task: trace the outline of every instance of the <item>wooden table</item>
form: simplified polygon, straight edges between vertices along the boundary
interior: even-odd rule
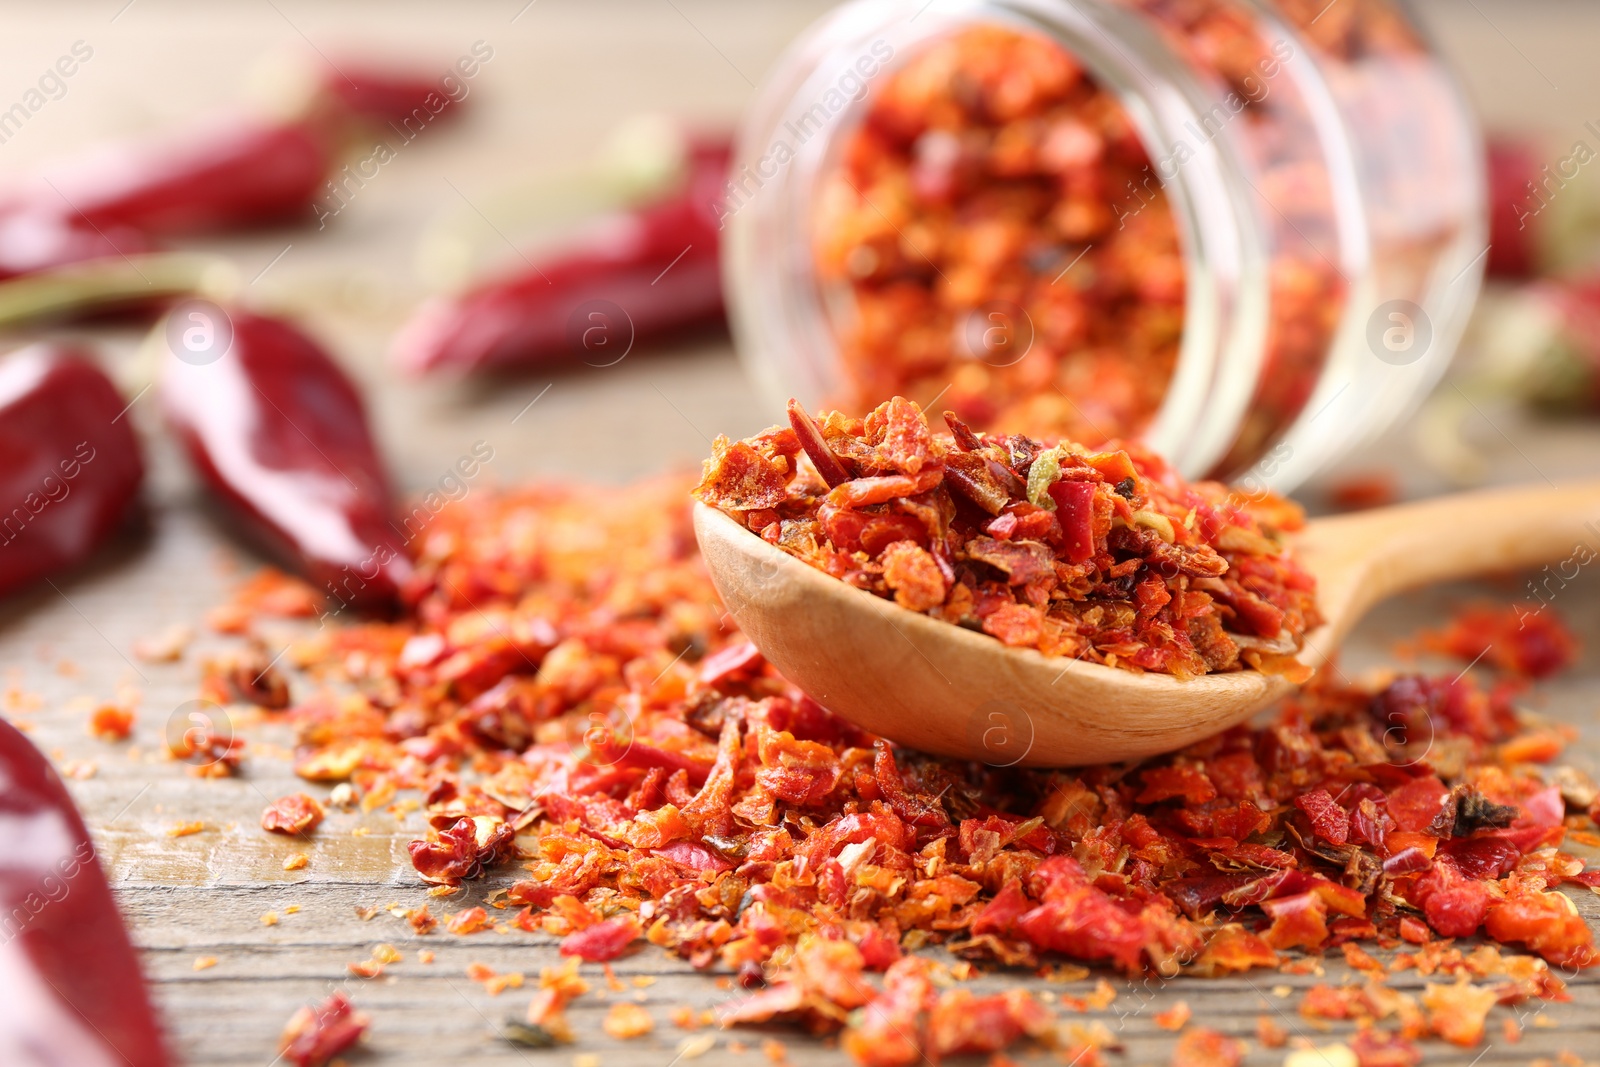
[[[0,108],[80,39],[94,55],[0,150],[5,173],[105,136],[176,124],[243,93],[251,71],[272,54],[385,50],[445,66],[481,39],[495,52],[473,84],[475,110],[462,125],[428,131],[364,186],[326,232],[269,232],[215,246],[241,263],[254,301],[291,310],[330,341],[371,392],[379,433],[405,486],[425,490],[477,439],[495,447],[489,477],[503,482],[580,475],[618,480],[699,461],[714,433],[746,434],[771,420],[775,406],[754,394],[726,343],[695,344],[584,375],[518,380],[488,389],[420,387],[386,371],[384,341],[424,289],[409,265],[418,234],[429,217],[484,195],[510,178],[592,152],[615,122],[646,107],[713,120],[734,117],[781,46],[827,4],[652,0],[600,5],[550,0],[331,6],[284,0],[251,0],[219,10],[147,0],[8,10],[0,46]],[[643,999],[658,1023],[649,1038],[618,1044],[598,1033],[605,1002],[585,997],[571,1011],[581,1043],[549,1054],[517,1049],[495,1036],[504,1018],[521,1013],[526,993],[490,997],[463,973],[470,961],[533,975],[556,958],[549,940],[521,934],[418,938],[386,912],[362,921],[356,909],[423,899],[403,847],[422,827],[384,814],[333,814],[309,846],[263,834],[256,826],[264,801],[300,787],[284,758],[289,736],[269,727],[253,733],[245,774],[233,780],[199,781],[162,755],[163,730],[194,695],[200,658],[226,642],[204,634],[180,664],[156,666],[132,658],[132,642],[174,622],[195,622],[253,562],[228,546],[205,516],[143,399],[132,409],[152,456],[151,527],[73,577],[0,606],[4,706],[61,765],[93,763],[95,774],[70,784],[94,831],[182,1057],[191,1064],[268,1064],[281,1026],[295,1007],[344,987],[376,1020],[359,1063],[561,1063],[594,1052],[607,1064],[669,1065],[682,1035],[667,1022],[673,1005],[712,1006],[724,992],[653,949],[620,962],[619,975],[653,974],[655,984],[615,995]],[[1600,22],[1593,6],[1434,1],[1424,8],[1485,109],[1498,121],[1537,121],[1576,136],[1600,77],[1586,53]],[[1166,1062],[1173,1040],[1150,1017],[1181,997],[1204,1023],[1246,1037],[1263,1013],[1313,1040],[1321,1036],[1274,987],[1316,981],[1258,974],[1228,981],[1129,986],[1100,1018],[1126,1039],[1125,1064]],[[1600,472],[1600,430],[1526,424],[1509,408],[1488,408],[1471,429],[1490,454],[1492,480],[1571,479]],[[1600,978],[1575,982],[1572,1003],[1531,1006],[1524,1042],[1461,1053],[1429,1045],[1434,1062],[1520,1063],[1567,1048],[1594,1057],[1600,1026]],[[1579,670],[1534,698],[1541,710],[1584,731],[1573,762],[1600,772],[1600,657],[1590,653]],[[1353,639],[1345,669],[1359,672],[1390,661],[1384,648],[1474,591],[1460,587],[1393,602]],[[94,702],[133,693],[140,715],[132,744],[108,745],[85,735]],[[1585,573],[1559,604],[1596,648],[1600,643],[1600,575]],[[345,967],[386,941],[406,957],[374,983],[350,978]],[[133,335],[92,334],[134,389]],[[830,1044],[782,1032],[796,1062],[842,1061]],[[707,1061],[731,1061],[730,1041],[756,1045],[764,1034],[719,1032]],[[1422,495],[1441,488],[1435,475],[1407,468],[1407,491]],[[1382,462],[1408,447],[1401,435],[1351,463]],[[300,848],[311,854],[308,869],[285,873],[283,859]],[[203,819],[202,833],[170,838],[170,825]],[[1248,1063],[1281,1063],[1284,1053],[1252,1048]],[[1600,902],[1586,896],[1578,904],[1594,922]],[[437,958],[425,966],[415,956],[423,940]],[[983,978],[985,989],[1024,978]],[[1330,960],[1327,981],[1344,977]]]

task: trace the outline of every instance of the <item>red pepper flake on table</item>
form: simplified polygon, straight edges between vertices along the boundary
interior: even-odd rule
[[[1300,678],[1306,671],[1293,657],[1318,619],[1313,580],[1287,553],[1281,536],[1304,521],[1296,506],[1271,495],[1241,496],[1214,482],[1185,483],[1158,457],[1135,445],[1109,444],[1097,451],[1069,442],[1049,446],[1022,435],[975,434],[951,412],[944,416],[954,436],[934,435],[918,405],[897,396],[860,420],[829,412],[816,421],[791,400],[789,427],[774,427],[744,442],[718,438],[695,496],[731,515],[764,539],[819,570],[916,611],[1051,655],[1186,677],[1252,667]]]
[[[297,1067],[321,1067],[334,1057],[354,1046],[366,1029],[370,1020],[365,1014],[355,1010],[343,992],[335,992],[319,1005],[302,1007],[289,1021],[280,1040],[280,1051],[283,1058]]]
[[[285,658],[345,695],[308,693],[285,713],[301,734],[301,768],[371,790],[418,789],[431,831],[411,849],[420,875],[442,887],[504,873],[510,928],[557,935],[568,958],[544,971],[511,1040],[541,1046],[575,1039],[564,1009],[588,990],[587,963],[657,946],[740,983],[718,1014],[725,1025],[787,1021],[842,1037],[861,1063],[890,1065],[1044,1039],[1096,1063],[1115,1038],[1059,1013],[1105,1009],[1113,995],[1046,998],[1021,989],[983,995],[962,986],[958,968],[1050,968],[1069,960],[1196,980],[1276,967],[1301,974],[1335,948],[1366,978],[1353,992],[1308,992],[1304,1008],[1357,1026],[1353,1047],[1406,1062],[1425,1040],[1467,1041],[1485,989],[1501,1004],[1563,997],[1562,969],[1596,962],[1592,934],[1559,887],[1595,880],[1557,847],[1596,797],[1564,771],[1546,778],[1518,746],[1537,731],[1518,717],[1508,686],[1481,687],[1474,677],[1401,676],[1372,689],[1319,678],[1267,720],[1142,764],[1046,773],[947,761],[896,748],[836,719],[781,678],[731,628],[694,546],[683,481],[664,479],[625,491],[546,485],[470,497],[441,512],[420,554],[402,618],[321,629]],[[1183,1025],[1184,1063],[1237,1052],[1231,1039]],[[1389,971],[1425,974],[1437,989],[1420,998],[1387,985]],[[488,912],[471,906],[448,920],[460,932],[484,927]],[[918,952],[936,945],[955,955],[954,965]],[[1452,941],[1479,933],[1512,948]],[[1533,760],[1560,754],[1544,733]]]

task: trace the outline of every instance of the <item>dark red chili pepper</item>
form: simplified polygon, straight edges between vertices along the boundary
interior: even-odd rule
[[[1491,276],[1505,278],[1529,278],[1537,272],[1537,232],[1530,225],[1530,190],[1539,176],[1541,162],[1534,147],[1525,141],[1495,136],[1489,140],[1487,148],[1490,221],[1490,243],[1486,267]]]
[[[174,314],[200,316],[175,328],[210,332],[211,346],[173,344],[161,370],[160,393],[166,416],[210,492],[265,546],[291,561],[338,602],[364,608],[387,608],[412,572],[403,539],[393,522],[393,497],[368,426],[362,400],[354,384],[320,346],[288,321],[239,310],[230,313],[202,304],[197,312],[179,308]],[[207,322],[213,314],[226,321]]]
[[[814,421],[795,398],[788,400],[787,411],[790,424],[802,447],[811,459],[818,472],[831,489],[850,480],[851,474],[826,442]]]
[[[310,122],[275,122],[230,116],[168,138],[108,146],[78,161],[47,169],[36,181],[0,199],[0,209],[62,215],[104,232],[113,227],[133,227],[153,234],[229,230],[267,223],[312,218],[311,206],[331,170],[334,146],[319,126]]]
[[[621,358],[633,343],[653,340],[722,321],[724,308],[720,282],[718,209],[727,175],[729,144],[707,141],[692,149],[685,180],[679,191],[664,199],[596,220],[587,235],[548,257],[532,260],[526,268],[488,280],[460,295],[431,301],[402,329],[393,346],[395,360],[413,372],[572,365],[582,361],[604,366]]]
[[[0,1062],[8,1064],[78,1064],[102,1067],[163,1067],[170,1063],[134,953],[85,827],[60,779],[30,742],[11,725],[0,718],[0,821],[8,829],[0,851],[0,989]]]
[[[120,417],[126,402],[105,374],[79,349],[55,345],[36,345],[0,360],[0,595],[81,563],[106,541],[125,520],[136,500],[144,472],[137,441],[128,421]]]

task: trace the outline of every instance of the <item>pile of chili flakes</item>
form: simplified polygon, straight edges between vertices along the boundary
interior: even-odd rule
[[[838,402],[858,412],[878,398],[903,393],[927,398],[947,390],[949,404],[973,424],[1073,437],[1136,434],[1158,409],[1173,369],[1183,326],[1185,278],[1176,222],[1134,124],[1113,94],[1099,87],[1074,57],[1053,40],[993,24],[965,28],[924,46],[878,88],[825,183],[813,227],[818,278],[849,293],[839,343],[851,391]]]
[[[291,654],[319,684],[283,713],[300,731],[296,770],[312,782],[351,782],[367,796],[419,790],[431,829],[411,850],[422,879],[450,886],[502,867],[518,874],[503,896],[520,928],[559,935],[567,966],[545,970],[527,1010],[529,1032],[569,1038],[562,1008],[589,987],[574,969],[652,942],[700,968],[731,972],[747,990],[722,1011],[726,1025],[786,1019],[842,1038],[858,1062],[888,1065],[998,1049],[1023,1036],[1057,1044],[1078,1063],[1098,1063],[1117,1043],[1104,1024],[1059,1022],[1058,1010],[1106,1007],[1111,991],[1079,1001],[1016,990],[979,997],[951,979],[971,963],[1068,974],[1077,960],[1138,974],[1219,976],[1275,967],[1302,974],[1336,951],[1367,977],[1364,985],[1312,990],[1301,1012],[1359,1024],[1351,1049],[1367,1065],[1416,1063],[1421,1037],[1477,1043],[1491,1005],[1565,997],[1552,965],[1574,972],[1597,961],[1591,933],[1558,885],[1598,881],[1558,848],[1568,827],[1592,828],[1594,784],[1541,768],[1561,753],[1562,735],[1522,722],[1511,703],[1520,681],[1484,689],[1472,678],[1400,676],[1373,690],[1320,678],[1261,726],[1241,727],[1148,763],[1045,773],[939,760],[895,748],[836,719],[777,675],[734,629],[711,587],[690,532],[686,481],[667,479],[627,490],[551,487],[472,496],[444,511],[425,536],[409,613],[398,622],[325,627]],[[1175,1063],[1238,1063],[1240,1044],[1201,1026],[1180,1037]],[[1437,977],[1419,1001],[1384,984],[1386,969]],[[1529,954],[1451,943],[1480,932]],[[1287,1036],[1268,1018],[1256,1038],[1270,1048]],[[935,945],[958,957],[956,967],[917,953]],[[1401,950],[1386,967],[1361,946]],[[1161,1025],[1185,1026],[1176,1007]]]
[[[1287,554],[1282,534],[1304,526],[1299,507],[1266,492],[1245,496],[1215,482],[1186,483],[1162,459],[1141,446],[1112,442],[1097,452],[1068,441],[1050,447],[1023,435],[975,434],[950,411],[944,416],[954,436],[935,435],[917,404],[896,396],[861,420],[830,411],[816,421],[791,400],[789,424],[736,443],[719,436],[695,495],[791,555],[832,576],[921,613],[1050,655],[1183,677],[1253,667],[1303,680],[1309,672],[1294,658],[1307,632],[1318,624],[1314,579]]]

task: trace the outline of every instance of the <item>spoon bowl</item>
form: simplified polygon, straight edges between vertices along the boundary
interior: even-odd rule
[[[1012,648],[985,634],[925,616],[833,578],[786,554],[716,509],[696,504],[694,526],[713,581],[742,631],[775,667],[823,706],[875,734],[923,751],[1001,766],[1072,766],[1143,758],[1185,746],[1243,721],[1293,690],[1291,682],[1250,670],[1210,674],[1183,681],[1164,674],[1137,672]],[[1300,658],[1320,669],[1367,609],[1394,592],[1439,581],[1565,559],[1587,547],[1600,556],[1600,482],[1578,486],[1490,490],[1313,521],[1293,539],[1292,551],[1318,580],[1318,598],[1326,622],[1307,637]]]

